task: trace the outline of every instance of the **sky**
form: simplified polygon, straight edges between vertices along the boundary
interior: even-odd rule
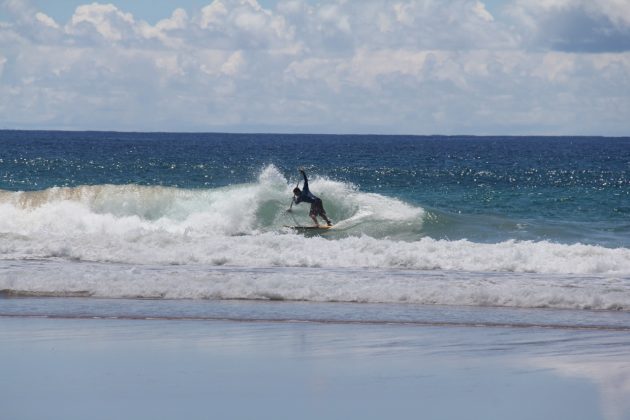
[[[630,0],[136,0],[101,2],[74,0],[0,0],[0,129],[53,129],[133,131],[433,134],[514,135],[591,135],[630,136]]]

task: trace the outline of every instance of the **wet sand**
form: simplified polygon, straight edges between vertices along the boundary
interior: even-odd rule
[[[627,331],[554,328],[532,328],[251,321],[35,318],[34,317],[0,317],[0,356],[3,360],[0,378],[0,395],[3,419],[241,419],[381,419],[388,418],[473,419],[630,419],[630,338]]]

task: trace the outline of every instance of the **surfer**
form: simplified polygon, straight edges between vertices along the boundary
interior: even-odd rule
[[[287,210],[290,212],[292,208],[293,204],[298,204],[302,202],[306,202],[311,204],[309,215],[319,228],[319,224],[316,217],[319,216],[325,220],[328,226],[332,226],[331,222],[328,218],[324,209],[322,200],[311,193],[309,189],[307,176],[304,170],[300,168],[300,172],[304,179],[304,183],[302,191],[297,186],[293,190],[294,196],[289,209]]]

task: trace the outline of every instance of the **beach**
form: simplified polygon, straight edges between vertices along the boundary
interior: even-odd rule
[[[289,320],[282,313],[296,312],[296,303],[270,302],[233,302],[233,309],[210,309],[227,303],[190,302],[191,306],[204,305],[208,313],[222,312],[215,317],[187,316],[186,302],[166,302],[167,307],[180,307],[181,316],[158,317],[151,309],[137,310],[135,316],[112,317],[112,312],[141,307],[148,301],[91,301],[89,306],[102,308],[91,312],[80,299],[4,298],[2,308],[13,307],[0,318],[0,355],[5,362],[0,387],[4,419],[162,419],[257,418],[274,419],[417,418],[450,419],[454,418],[515,419],[561,418],[584,419],[630,419],[630,338],[627,327],[579,326],[492,325],[472,319],[467,323],[457,321],[440,325],[430,322],[364,322]],[[325,304],[303,304],[302,313],[332,312]],[[219,319],[233,313],[245,313],[250,305],[248,319]],[[477,318],[498,316],[477,313]],[[442,313],[458,311],[441,308]]]
[[[629,138],[314,135],[0,131],[0,295],[1,419],[351,419],[630,419],[630,239]],[[320,198],[334,224],[328,231],[302,234],[286,227],[311,224],[308,205],[296,205],[287,213],[295,186],[307,184],[296,169],[306,162],[309,189]],[[308,157],[294,152],[313,142],[319,145]]]
[[[399,420],[630,420],[630,0],[368,0],[176,0],[166,1],[0,0],[0,420]]]

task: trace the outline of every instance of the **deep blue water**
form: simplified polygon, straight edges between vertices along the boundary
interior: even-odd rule
[[[393,197],[429,211],[422,234],[438,238],[466,238],[481,242],[503,241],[507,239],[548,240],[566,243],[582,242],[614,247],[630,247],[630,138],[574,137],[481,137],[329,135],[226,134],[121,133],[110,132],[0,131],[0,189],[11,191],[38,191],[53,187],[110,184],[159,185],[190,189],[207,189],[253,182],[266,166],[273,164],[289,179],[297,179],[296,167],[304,166],[310,175],[352,184],[361,191]]]

